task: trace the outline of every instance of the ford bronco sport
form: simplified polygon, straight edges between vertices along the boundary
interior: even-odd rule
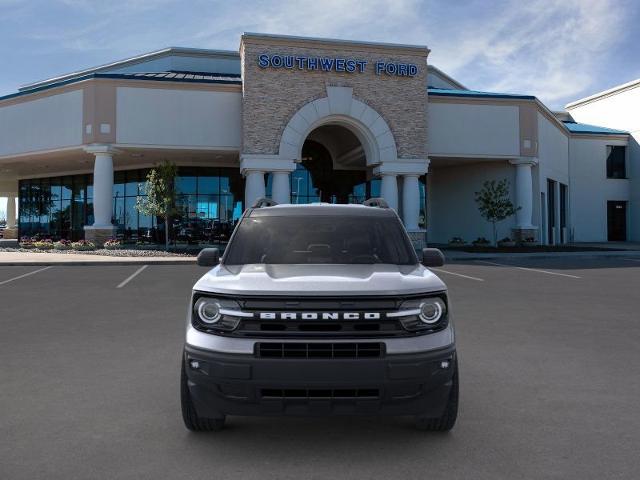
[[[199,265],[215,267],[195,283],[189,308],[181,377],[181,401],[185,427],[195,431],[220,430],[227,415],[412,415],[422,430],[449,431],[456,421],[458,402],[458,367],[446,285],[427,268],[444,264],[440,250],[424,248],[421,263],[399,218],[380,198],[357,205],[279,205],[263,199],[243,214],[221,259],[217,249],[203,249],[198,258]]]

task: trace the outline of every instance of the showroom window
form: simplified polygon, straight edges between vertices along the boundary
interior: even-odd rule
[[[181,168],[176,179],[177,199],[176,206],[177,214],[171,219],[170,236],[172,243],[179,245],[204,244],[217,244],[226,242],[243,211],[244,181],[236,168]],[[84,226],[93,224],[93,185],[92,174],[61,177],[21,180],[19,188],[19,227],[21,236],[76,240],[84,238]],[[148,170],[115,171],[112,202],[113,215],[112,220],[117,238],[128,244],[164,244],[164,219],[141,214],[136,208],[137,197],[145,195],[145,186]]]

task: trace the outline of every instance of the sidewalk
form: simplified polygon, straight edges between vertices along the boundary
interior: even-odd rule
[[[487,260],[488,259],[534,259],[579,257],[604,258],[614,257],[633,258],[640,258],[640,250],[606,251],[584,251],[562,252],[539,252],[517,253],[485,253],[465,252],[442,249],[447,261]]]
[[[183,265],[195,264],[197,257],[166,256],[147,256],[129,257],[109,256],[90,254],[39,253],[31,252],[0,252],[0,266],[21,266],[28,265],[39,266],[62,265],[78,265],[82,266],[95,265],[124,265],[141,264],[152,265],[157,264],[164,265],[185,264]]]

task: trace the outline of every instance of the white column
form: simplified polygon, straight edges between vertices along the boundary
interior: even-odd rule
[[[561,213],[560,190],[560,182],[556,180],[555,185],[555,197],[556,201],[555,205],[556,209],[555,215],[556,217],[556,221],[555,244],[561,244],[561,233],[562,229],[561,224]]]
[[[398,190],[397,177],[395,173],[382,173],[381,176],[381,197],[385,199],[390,208],[394,209],[397,213],[398,209]]]
[[[418,174],[405,174],[403,177],[403,190],[402,194],[403,198],[403,202],[402,206],[403,212],[403,219],[404,225],[407,231],[414,231],[418,230],[418,226],[420,209],[420,196]]]
[[[533,185],[532,166],[536,164],[537,160],[533,158],[522,158],[509,161],[516,167],[516,183],[515,187],[516,207],[521,207],[516,213],[516,227],[519,229],[531,229],[535,228],[532,223],[533,205]]]
[[[259,199],[265,197],[265,190],[264,171],[260,170],[246,170],[245,173],[246,182],[245,191],[245,209],[250,207]]]
[[[6,220],[6,225],[7,229],[12,229],[16,227],[16,207],[15,196],[10,195],[7,199]]]
[[[272,186],[272,199],[279,204],[287,204],[291,203],[290,196],[290,187],[289,172],[281,171],[272,172],[273,177]]]
[[[113,189],[114,177],[112,151],[107,150],[99,152],[95,152],[93,190],[93,199],[94,221],[93,227],[98,228],[112,228],[113,204]]]

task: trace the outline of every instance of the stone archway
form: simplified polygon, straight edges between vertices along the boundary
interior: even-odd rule
[[[281,138],[278,155],[282,159],[300,161],[304,142],[312,131],[323,125],[338,125],[349,129],[359,140],[364,150],[367,166],[372,166],[387,162],[396,162],[398,157],[396,143],[390,128],[382,116],[366,104],[354,98],[352,88],[347,87],[327,86],[327,97],[317,99],[306,104],[293,115],[284,129]]]

